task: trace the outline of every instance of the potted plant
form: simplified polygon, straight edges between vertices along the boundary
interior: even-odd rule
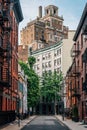
[[[75,104],[72,108],[72,120],[76,122],[80,121],[79,120],[78,112],[78,108]]]

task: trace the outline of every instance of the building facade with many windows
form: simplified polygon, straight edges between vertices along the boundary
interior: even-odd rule
[[[67,79],[66,77],[67,85],[67,108],[73,109],[73,107],[76,107],[78,111],[78,116],[77,116],[79,120],[85,120],[83,121],[87,122],[87,3],[82,14],[82,16],[79,23],[75,34],[73,40],[76,42],[73,45],[72,50],[71,48],[71,52],[72,60],[73,60],[72,64],[68,70],[67,73]]]
[[[63,38],[65,38],[65,40],[68,36],[68,27],[64,26],[63,24],[63,20],[64,20],[62,16],[60,17],[58,14],[58,7],[57,7],[53,5],[51,5],[47,6],[44,10],[45,12],[45,16],[42,17],[42,6],[39,7],[39,15],[36,19],[29,22],[26,27],[21,30],[20,35],[21,35],[20,44],[24,45],[28,45],[32,44],[32,50],[35,50],[40,49],[40,44],[38,49],[38,45],[39,41],[43,41],[46,43],[41,46],[44,48],[44,46],[48,46],[52,44],[54,44],[58,42]]]
[[[22,66],[18,65],[18,98],[17,102],[18,100],[17,112],[21,114],[20,115],[24,118],[27,116],[28,112],[27,99],[27,77],[24,73],[24,72],[21,67]]]
[[[54,72],[54,70],[58,72],[60,72],[62,70],[61,63],[62,65],[62,61],[60,60],[62,60],[61,56],[62,50],[61,45],[62,47],[62,41],[60,41],[60,42],[54,45],[50,46],[46,48],[41,49],[37,51],[32,52],[32,57],[33,55],[36,59],[36,63],[34,65],[34,69],[36,73],[40,76],[42,76],[42,73],[45,71],[50,72],[50,71]]]
[[[15,114],[17,103],[16,105],[17,98],[17,94],[15,90],[19,89],[18,88],[18,53],[17,55],[18,49],[18,30],[19,22],[21,22],[23,18],[22,12],[21,10],[20,1],[18,0],[15,3],[15,0],[0,0],[0,115],[0,124],[3,124],[11,121],[15,119]]]

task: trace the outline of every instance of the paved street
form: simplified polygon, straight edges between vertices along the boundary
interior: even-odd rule
[[[59,121],[53,116],[40,116],[36,118],[28,124],[23,128],[20,130],[69,130],[66,126]]]

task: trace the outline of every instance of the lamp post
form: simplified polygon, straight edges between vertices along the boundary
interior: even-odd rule
[[[62,96],[61,94],[62,100],[62,105],[61,103],[62,107],[62,119],[64,122],[64,113],[65,115],[64,108],[64,96],[65,98],[64,87],[65,79],[63,79],[63,81],[61,85],[62,85],[62,93],[61,91]]]
[[[17,109],[18,115],[18,125],[20,128],[20,109],[19,111],[20,105],[19,107],[20,103],[20,97],[18,93],[17,98],[18,102],[17,106],[18,105],[17,107],[18,111]]]
[[[55,101],[54,106],[55,114],[56,116],[56,90],[55,92],[55,99],[54,103]]]

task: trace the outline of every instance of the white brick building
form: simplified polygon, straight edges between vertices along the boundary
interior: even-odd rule
[[[62,52],[62,41],[58,42],[58,43],[42,49],[38,50],[33,52],[32,55],[36,58],[36,62],[34,66],[34,69],[39,76],[41,76],[44,71],[48,71],[46,72],[52,71],[52,73],[55,69],[58,73],[61,69],[62,72],[62,54],[61,56]]]

